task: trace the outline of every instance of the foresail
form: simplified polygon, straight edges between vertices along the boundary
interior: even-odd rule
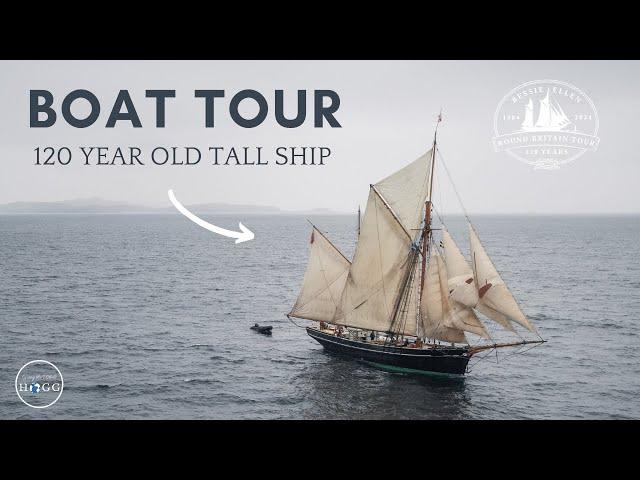
[[[476,305],[475,310],[489,318],[502,326],[508,331],[515,332],[515,329],[507,316],[489,307],[482,302],[480,302]]]
[[[451,304],[448,300],[446,275],[441,257],[435,252],[431,257],[430,262],[425,273],[425,279],[421,302],[421,312],[422,333],[425,337],[449,342],[462,343],[467,343],[465,335],[463,331],[453,326],[453,313]]]
[[[485,327],[472,309],[454,301],[450,301],[452,311],[450,324],[453,327],[466,332],[472,333],[486,339],[490,339],[491,337]]]
[[[478,302],[478,296],[474,281],[473,271],[464,257],[462,253],[445,227],[442,231],[442,239],[444,255],[448,277],[448,284],[451,299],[468,307],[475,307]]]
[[[490,338],[488,331],[471,308],[476,306],[478,302],[478,296],[474,281],[473,272],[457,245],[447,230],[443,227],[442,234],[442,243],[446,269],[448,292],[452,310],[453,326],[460,329],[486,338]]]
[[[474,269],[475,281],[479,297],[478,310],[509,329],[514,330],[509,321],[516,322],[534,333],[535,330],[523,313],[490,259],[471,225],[469,225],[471,254]]]
[[[311,234],[309,260],[299,295],[290,313],[291,316],[318,321],[332,322],[346,279],[350,263],[325,236],[314,227]]]
[[[395,304],[399,294],[401,284],[410,265],[409,256],[412,241],[375,191],[371,187],[360,229],[360,233],[354,256],[333,322],[337,324],[386,332],[390,328]]]

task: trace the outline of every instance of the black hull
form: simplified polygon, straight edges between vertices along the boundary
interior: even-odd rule
[[[394,370],[421,373],[427,373],[431,372],[460,375],[464,374],[470,357],[467,347],[441,347],[430,349],[419,349],[381,345],[344,338],[322,332],[315,328],[307,327],[307,333],[329,351],[373,363],[382,367]]]

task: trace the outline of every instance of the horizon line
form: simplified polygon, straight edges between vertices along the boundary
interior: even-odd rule
[[[18,215],[39,214],[43,215],[56,214],[90,214],[94,215],[105,214],[171,214],[172,205],[160,206],[154,206],[131,203],[127,201],[106,199],[96,196],[90,197],[78,197],[62,200],[19,200],[0,204],[0,215]],[[197,203],[191,203],[187,206],[195,207],[209,205],[216,205],[232,207],[241,207],[263,209],[273,209],[277,211],[269,212],[210,212],[210,214],[223,215],[247,214],[252,215],[289,215],[293,214],[336,215],[357,215],[357,209],[348,211],[342,210],[337,210],[327,207],[312,207],[295,210],[273,205],[262,205],[247,203],[229,203],[218,201],[205,201]],[[526,216],[631,216],[640,215],[640,211],[561,211],[557,212],[539,211],[487,211],[485,212],[469,212],[469,216],[499,215],[511,216],[515,215]],[[77,207],[79,211],[61,211],[1,212],[2,207],[8,207],[18,204],[56,204],[89,200],[104,202],[109,205],[100,204],[81,206],[70,206],[71,210]],[[108,212],[90,211],[82,211],[83,208],[106,208],[125,208],[129,207],[129,211],[124,210]],[[465,216],[461,210],[451,212],[441,212],[441,216]],[[166,211],[145,211],[146,209],[153,210],[168,210]]]
[[[479,212],[477,213],[468,213],[468,217],[489,216],[536,216],[543,217],[566,216],[596,217],[601,216],[640,216],[640,212]],[[4,212],[0,211],[0,216],[35,215],[173,215],[180,212],[167,211],[163,212],[139,211],[116,211],[112,212],[106,211],[102,212],[98,211],[51,211],[15,212]],[[302,210],[285,210],[279,209],[279,212],[209,212],[203,214],[228,216],[237,215],[275,216],[278,215],[310,215],[308,214],[323,216],[354,216],[358,213],[337,211],[321,212],[313,212],[314,209]],[[449,213],[441,214],[441,216],[456,217],[465,217],[464,213],[460,212],[458,213]]]

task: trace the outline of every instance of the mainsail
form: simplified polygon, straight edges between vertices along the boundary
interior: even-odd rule
[[[310,320],[329,322],[333,320],[336,308],[343,290],[350,263],[342,254],[317,228],[313,227],[310,240],[310,251],[308,263],[299,295],[289,315]]]
[[[430,173],[432,152],[430,151],[407,166],[376,184],[371,186],[365,212],[362,220],[359,239],[343,292],[332,323],[373,330],[390,331],[397,309],[398,300],[413,268],[416,255],[413,249],[414,239],[419,237],[422,210],[427,194]],[[402,325],[395,333],[407,335],[416,335],[417,321],[402,321]],[[412,318],[418,318],[416,310]]]
[[[469,224],[471,254],[474,270],[474,277],[479,296],[477,310],[511,330],[513,329],[509,322],[513,321],[533,332],[536,332],[521,310],[496,269],[481,243],[473,227]]]

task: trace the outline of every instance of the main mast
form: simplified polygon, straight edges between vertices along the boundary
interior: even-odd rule
[[[442,111],[438,114],[434,135],[431,159],[430,176],[428,180],[429,184],[427,200],[425,202],[424,224],[421,239],[422,261],[421,268],[420,291],[420,301],[422,300],[427,262],[427,260],[429,253],[429,238],[431,234],[431,219],[432,199],[435,159],[437,144],[437,130],[442,118]]]

